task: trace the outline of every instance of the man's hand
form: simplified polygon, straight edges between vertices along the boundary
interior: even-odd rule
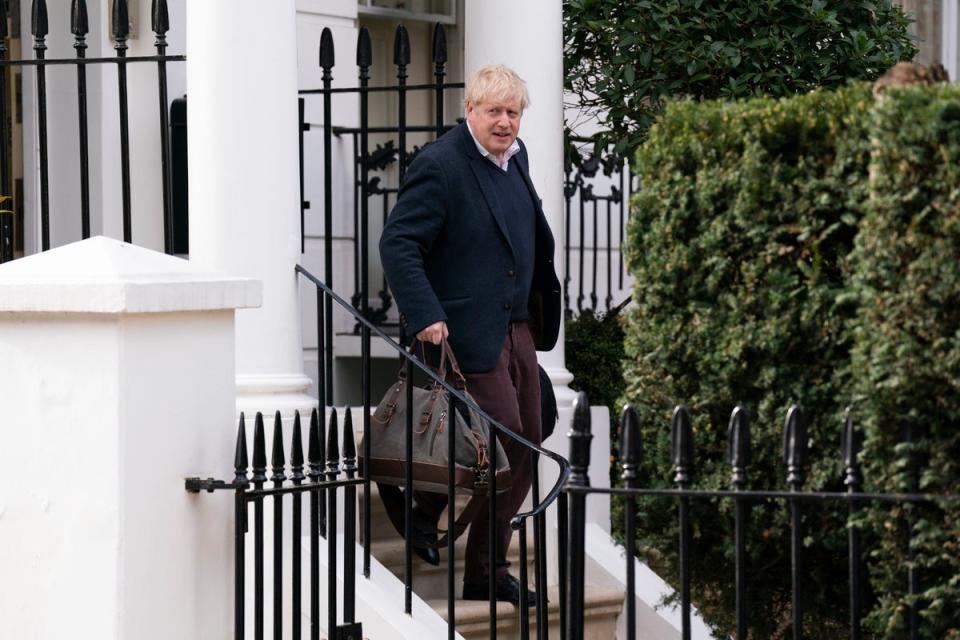
[[[429,342],[438,345],[441,343],[442,339],[447,337],[449,334],[445,321],[439,321],[427,327],[417,334],[417,339],[424,342]]]

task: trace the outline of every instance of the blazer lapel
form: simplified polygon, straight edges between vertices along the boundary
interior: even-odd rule
[[[477,154],[471,158],[470,166],[473,173],[478,182],[481,193],[491,213],[513,254],[514,249],[510,239],[510,235],[501,211],[492,195],[495,188],[487,167],[479,163],[491,162]]]

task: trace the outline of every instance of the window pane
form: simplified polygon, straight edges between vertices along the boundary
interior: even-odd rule
[[[453,0],[370,0],[370,6],[384,8],[404,10],[414,13],[423,13],[447,15],[452,15],[452,4]],[[362,0],[360,4],[364,4]]]

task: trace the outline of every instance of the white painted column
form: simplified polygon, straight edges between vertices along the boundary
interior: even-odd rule
[[[522,119],[520,137],[529,149],[531,177],[539,194],[556,242],[554,261],[558,275],[562,278],[564,266],[563,149],[563,67],[562,0],[486,0],[465,3],[465,76],[486,64],[501,63],[512,68],[526,81],[532,103]],[[573,377],[565,366],[563,327],[557,345],[551,352],[539,354],[540,363],[551,377],[560,408],[570,407],[576,395],[567,387]]]
[[[88,634],[101,638],[231,638],[233,579],[233,502],[231,495],[189,494],[183,489],[185,476],[231,478],[236,428],[234,417],[234,308],[259,305],[260,284],[247,280],[204,274],[185,261],[101,236],[0,265],[0,510],[0,638],[68,638]]]
[[[316,401],[305,393],[311,383],[303,370],[300,317],[295,266],[300,258],[300,216],[295,0],[207,0],[186,3],[187,16],[189,156],[190,260],[203,267],[262,280],[264,289],[263,307],[237,314],[237,411],[269,413],[279,410],[288,418],[296,408],[307,413]]]

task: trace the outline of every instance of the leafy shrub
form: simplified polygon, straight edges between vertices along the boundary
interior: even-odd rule
[[[851,79],[874,79],[899,60],[910,60],[917,52],[907,31],[910,22],[901,8],[887,0],[861,0],[854,2],[829,2],[825,0],[633,0],[564,0],[565,71],[566,89],[576,94],[581,106],[601,116],[602,131],[596,139],[597,151],[613,144],[618,154],[627,154],[641,144],[649,127],[667,99],[686,96],[703,99],[747,97],[764,94],[778,97],[805,93],[817,87],[838,87]]]
[[[851,339],[848,327],[857,309],[848,292],[844,258],[850,253],[866,195],[870,145],[867,129],[872,98],[868,86],[859,84],[835,92],[819,91],[790,99],[761,98],[728,103],[683,101],[670,104],[636,157],[642,189],[635,197],[628,232],[627,260],[637,285],[627,327],[626,398],[639,406],[648,456],[644,470],[653,485],[670,486],[669,438],[670,409],[678,402],[687,403],[694,418],[698,487],[730,487],[730,467],[725,463],[726,428],[732,408],[740,402],[749,412],[755,445],[749,476],[752,489],[783,489],[786,478],[780,443],[786,408],[795,401],[808,408],[812,463],[806,489],[840,490],[839,438]],[[790,613],[789,516],[782,502],[754,503],[748,538],[751,626],[756,637],[780,637]],[[839,637],[846,616],[844,583],[835,579],[836,567],[843,566],[846,540],[842,511],[818,507],[805,509],[804,530],[817,540],[805,548],[804,597],[809,637]],[[732,502],[694,502],[693,566],[694,598],[716,629],[729,631],[733,625]],[[675,504],[667,499],[641,500],[642,540],[668,577],[677,575]]]
[[[743,404],[751,417],[755,456],[748,472],[751,489],[786,488],[781,439],[785,409],[794,401],[807,407],[811,461],[805,489],[841,491],[840,433],[843,407],[852,401],[867,438],[862,459],[868,490],[951,493],[960,485],[960,148],[960,87],[942,86],[890,90],[884,103],[876,106],[867,84],[854,84],[834,92],[818,91],[792,98],[672,103],[653,127],[636,160],[643,188],[634,198],[626,256],[636,284],[626,330],[626,398],[639,406],[647,455],[643,470],[650,486],[670,486],[669,419],[673,404],[686,401],[694,418],[699,488],[730,487],[730,469],[725,460],[727,422],[733,405]],[[905,638],[911,597],[905,595],[906,567],[916,566],[920,576],[921,638],[959,638],[960,506],[955,502],[933,507],[869,507],[857,520],[864,533],[870,568],[867,623],[875,638]],[[819,505],[804,507],[804,621],[809,637],[845,637],[847,584],[836,575],[846,562],[846,510]],[[789,521],[783,502],[754,503],[748,535],[750,624],[756,637],[786,637],[790,612]],[[733,629],[732,503],[698,501],[694,507],[693,594],[705,617],[721,633]],[[677,575],[675,504],[668,500],[645,499],[640,502],[640,545],[669,580]],[[916,527],[912,561],[905,547],[907,522]],[[906,430],[913,432],[913,445],[901,443]]]
[[[851,365],[867,437],[863,458],[866,476],[876,490],[957,493],[960,482],[960,87],[954,85],[896,90],[875,109],[873,188],[857,240],[853,283],[861,301]],[[960,505],[954,503],[943,508],[873,508],[863,520],[870,529],[884,533],[872,567],[874,582],[883,587],[879,604],[870,615],[871,626],[888,638],[908,637],[907,567],[915,563],[920,575],[921,638],[960,638]],[[911,563],[905,547],[908,518],[916,519],[915,560]],[[907,431],[913,431],[913,445],[901,444]]]

